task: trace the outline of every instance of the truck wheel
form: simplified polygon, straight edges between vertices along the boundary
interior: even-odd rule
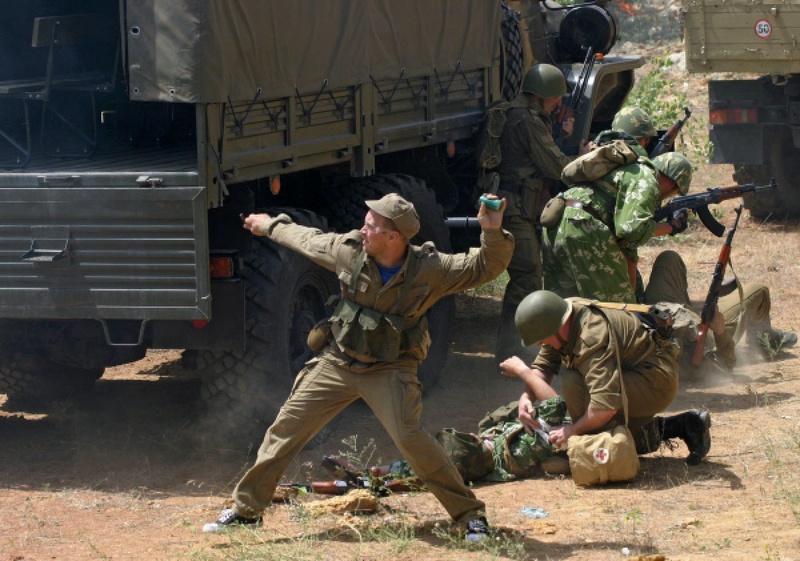
[[[246,286],[246,348],[243,352],[205,351],[198,354],[198,367],[202,374],[201,397],[206,414],[202,433],[215,444],[221,441],[259,444],[265,428],[273,419],[288,395],[296,375],[312,354],[306,344],[307,335],[315,323],[327,315],[325,303],[338,286],[335,275],[300,255],[265,238],[255,237],[254,253],[242,272]],[[291,215],[296,223],[327,230],[325,221],[310,212],[294,209],[279,209]]]
[[[22,405],[38,407],[45,406],[55,400],[86,397],[91,391],[94,384],[103,374],[104,368],[94,368],[88,369],[62,365],[52,362],[37,349],[32,348],[21,350],[4,350],[0,355],[0,393],[5,393],[10,401],[16,405]]]
[[[765,148],[765,165],[743,165],[736,168],[734,178],[739,184],[752,183],[759,185],[767,184],[774,177],[778,185],[776,189],[766,190],[744,196],[744,203],[753,217],[760,219],[784,219],[790,216],[800,216],[800,188],[796,178],[800,177],[800,162],[790,134],[786,132],[774,136]]]
[[[431,240],[441,252],[450,252],[451,248],[448,228],[445,223],[442,207],[437,203],[434,192],[421,180],[411,176],[399,174],[376,175],[349,183],[345,188],[337,189],[327,201],[330,215],[329,221],[334,231],[343,232],[361,228],[367,211],[365,200],[380,198],[387,193],[398,193],[414,204],[421,221],[421,231],[413,238],[412,243],[419,244]],[[426,390],[434,386],[446,364],[449,351],[449,338],[455,315],[455,296],[448,296],[436,303],[427,313],[432,344],[427,357],[419,367],[418,378]]]

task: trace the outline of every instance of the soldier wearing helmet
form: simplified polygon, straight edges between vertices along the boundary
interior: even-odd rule
[[[499,151],[502,155],[499,165],[494,169],[499,176],[498,196],[508,200],[503,227],[514,235],[516,244],[512,260],[508,268],[509,280],[504,297],[495,356],[500,360],[521,352],[513,320],[514,310],[525,295],[542,287],[542,267],[538,228],[541,194],[546,181],[559,182],[563,167],[573,159],[562,152],[553,140],[551,116],[561,104],[561,97],[567,93],[566,79],[558,68],[548,64],[534,64],[524,76],[520,94],[513,101],[493,110],[504,110],[506,118],[498,140]],[[562,128],[566,137],[573,133],[574,120],[566,120]],[[591,149],[595,144],[582,142],[580,151],[581,155]]]
[[[601,132],[595,139],[596,145],[603,145],[617,139],[625,140],[640,156],[648,156],[646,148],[657,134],[656,130],[649,115],[639,107],[625,107],[618,112],[613,120],[611,130]]]
[[[519,377],[527,384],[519,402],[519,419],[531,429],[536,428],[531,387],[544,381],[550,384],[556,375],[560,375],[563,397],[573,423],[551,428],[548,435],[552,444],[565,447],[570,436],[594,433],[625,423],[623,407],[627,408],[627,420],[640,454],[656,451],[662,442],[675,438],[683,439],[689,449],[688,464],[698,464],[708,452],[711,444],[710,431],[711,420],[708,412],[692,411],[668,417],[655,416],[669,407],[676,394],[679,380],[677,358],[681,350],[674,341],[661,335],[635,313],[623,310],[616,306],[578,298],[565,299],[550,291],[542,290],[528,295],[518,306],[515,322],[525,345],[538,344],[541,348],[530,368],[517,356],[500,364],[504,374]]]
[[[689,192],[692,174],[692,168],[691,164],[686,157],[679,153],[675,152],[668,152],[657,157],[652,160],[653,166],[664,176],[672,180],[677,188],[681,196],[685,195]]]
[[[687,226],[686,212],[676,212],[670,221],[656,223],[652,217],[663,199],[688,192],[692,175],[691,163],[682,155],[673,151],[649,160],[644,156],[634,163],[619,166],[598,180],[574,184],[558,196],[564,200],[563,214],[555,226],[545,228],[542,245],[545,287],[565,297],[578,296],[606,301],[636,302],[636,265],[638,261],[638,248],[654,236],[673,235],[684,231]]]

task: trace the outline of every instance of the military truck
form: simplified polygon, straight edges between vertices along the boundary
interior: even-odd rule
[[[745,198],[745,204],[753,215],[760,218],[800,215],[800,186],[796,180],[800,175],[800,75],[800,48],[796,40],[800,32],[800,1],[763,0],[743,2],[720,0],[683,0],[685,50],[687,70],[694,73],[713,73],[715,78],[708,81],[710,138],[713,144],[712,163],[735,164],[734,179],[740,184],[752,182],[764,184],[774,177],[778,185],[777,190],[768,190]],[[732,79],[728,73],[737,73]]]
[[[0,391],[17,400],[47,402],[92,386],[108,367],[141,359],[149,349],[184,349],[185,366],[200,370],[202,401],[215,425],[228,434],[259,433],[288,393],[295,374],[310,355],[305,342],[310,328],[327,313],[326,302],[339,287],[333,275],[291,252],[243,230],[239,216],[260,210],[289,213],[297,222],[328,231],[346,231],[363,225],[366,199],[397,191],[415,202],[424,226],[414,243],[432,239],[442,251],[464,250],[476,239],[474,188],[477,176],[472,147],[486,106],[517,94],[528,58],[558,64],[573,89],[588,47],[605,56],[588,77],[573,137],[564,146],[574,152],[581,139],[608,127],[631,88],[643,58],[608,55],[618,36],[616,21],[600,1],[567,8],[550,1],[517,2],[514,9],[499,0],[406,0],[399,2],[228,0],[153,0],[146,2],[99,0],[33,0],[4,11],[5,32],[0,38],[0,331]],[[441,301],[428,315],[434,343],[419,376],[425,387],[433,384],[446,359],[455,300]]]

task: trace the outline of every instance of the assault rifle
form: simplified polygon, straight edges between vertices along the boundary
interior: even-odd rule
[[[718,260],[713,273],[712,280],[701,314],[701,322],[698,328],[698,332],[695,349],[692,358],[692,363],[696,365],[700,364],[704,356],[705,342],[708,332],[709,326],[717,310],[717,304],[720,297],[726,269],[730,262],[731,246],[733,237],[737,229],[742,209],[742,204],[736,210],[736,219],[733,226],[729,231],[725,242],[720,252]]]
[[[691,115],[691,112],[688,107],[684,107],[685,115],[683,119],[678,119],[659,139],[656,145],[650,153],[649,158],[654,158],[666,152],[669,147],[672,146],[678,134],[688,119]]]
[[[416,476],[404,477],[395,477],[389,471],[389,465],[374,466],[369,469],[369,477],[360,469],[353,466],[345,459],[324,455],[322,462],[322,466],[333,473],[338,479],[334,482],[312,482],[312,490],[318,493],[339,494],[346,492],[349,488],[364,489],[369,489],[371,493],[377,496],[385,496],[391,493],[401,493],[421,490],[425,484]],[[334,488],[329,484],[337,484]]]
[[[754,193],[761,190],[776,188],[777,184],[773,177],[768,185],[757,186],[753,183],[723,187],[708,188],[706,192],[677,197],[672,199],[654,213],[654,218],[656,222],[671,218],[674,212],[684,209],[694,211],[699,217],[704,226],[716,236],[721,238],[726,228],[712,216],[708,204],[716,204],[729,199],[741,197],[747,193]]]
[[[584,97],[584,93],[593,69],[594,63],[597,58],[592,47],[586,47],[586,56],[580,73],[577,79],[574,87],[566,103],[563,103],[556,114],[553,134],[554,140],[557,146],[561,147],[564,141],[562,125],[567,119],[572,118],[577,114]]]

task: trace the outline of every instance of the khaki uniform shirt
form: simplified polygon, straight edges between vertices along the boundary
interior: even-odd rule
[[[514,246],[513,237],[503,230],[485,231],[481,234],[481,247],[470,249],[468,253],[454,254],[439,253],[431,241],[419,246],[409,245],[409,250],[400,271],[384,286],[375,260],[367,256],[356,285],[355,293],[350,292],[353,271],[358,257],[362,250],[362,235],[355,230],[345,234],[324,233],[317,229],[294,224],[288,215],[282,214],[270,219],[266,225],[266,235],[276,242],[299,253],[338,276],[343,294],[360,305],[381,312],[411,318],[422,316],[442,297],[483,284],[499,276],[505,269],[512,255]],[[409,271],[413,272],[409,279]]]
[[[623,406],[615,349],[609,324],[613,327],[619,342],[623,373],[628,370],[647,375],[648,371],[658,370],[667,376],[660,376],[663,393],[674,394],[677,389],[678,377],[678,367],[676,359],[680,351],[676,343],[653,335],[635,314],[618,310],[606,309],[601,311],[575,302],[571,330],[566,344],[562,349],[556,350],[546,344],[542,347],[532,366],[550,375],[556,375],[563,361],[566,368],[576,371],[582,375],[589,393],[589,405],[596,410],[622,410]],[[636,394],[632,389],[627,389],[629,394]],[[625,383],[630,384],[626,376]]]

